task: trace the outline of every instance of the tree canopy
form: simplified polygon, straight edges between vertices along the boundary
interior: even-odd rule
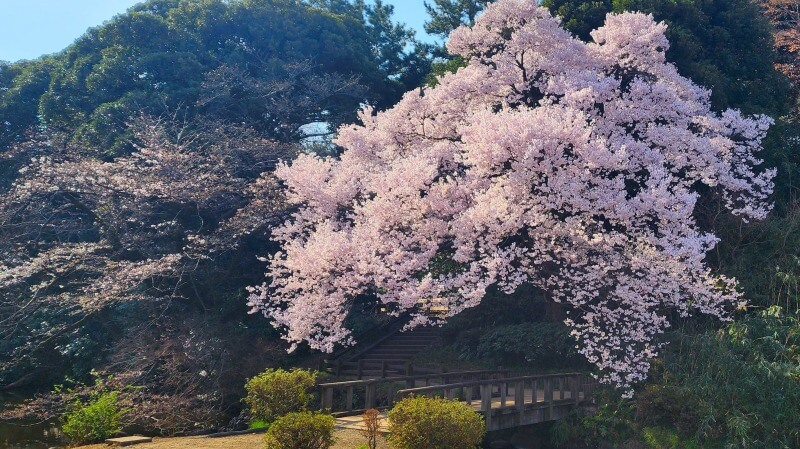
[[[778,115],[786,111],[787,82],[773,67],[774,54],[769,49],[773,40],[770,24],[752,0],[542,0],[542,5],[548,7],[553,15],[560,17],[564,27],[585,41],[591,40],[590,32],[603,24],[607,13],[628,11],[650,13],[656,21],[663,21],[668,25],[667,36],[671,44],[666,60],[676,64],[681,74],[712,91],[712,103],[716,109],[739,108],[749,113],[766,113]],[[460,25],[472,25],[478,13],[483,10],[488,2],[480,0],[437,0],[431,4],[426,3],[431,19],[426,25],[426,31],[444,37]],[[792,16],[791,1],[777,0],[763,0],[771,17],[778,17],[778,27],[783,30],[777,37],[785,43],[779,48],[783,55],[791,55],[790,43]],[[786,63],[784,67],[791,68],[793,63]]]
[[[773,67],[774,54],[769,50],[773,39],[769,23],[752,0],[545,0],[541,3],[563,19],[564,26],[584,40],[590,40],[589,32],[600,25],[608,12],[638,11],[652,14],[656,21],[664,21],[668,26],[666,33],[670,43],[667,60],[676,64],[681,74],[712,91],[712,103],[716,109],[739,108],[748,113],[762,113],[779,114],[785,110],[786,81]]]
[[[21,132],[38,125],[70,134],[72,139],[95,146],[112,155],[132,149],[126,122],[140,113],[159,115],[183,108],[191,114],[212,110],[217,103],[206,102],[209,96],[219,97],[218,71],[225,71],[229,82],[238,84],[227,86],[228,101],[242,104],[221,111],[231,123],[246,123],[271,138],[296,139],[297,114],[305,114],[303,123],[317,121],[321,112],[333,126],[354,118],[353,112],[362,101],[384,106],[396,101],[401,93],[419,84],[427,71],[425,57],[414,52],[413,32],[391,20],[392,6],[379,3],[367,6],[362,2],[282,0],[150,0],[87,32],[61,54],[40,60],[4,66],[0,78],[0,123],[9,122],[2,131],[0,145],[20,137]],[[363,90],[334,92],[329,101],[297,106],[287,124],[263,107],[264,99],[289,78],[306,88],[326,77],[356,80]],[[297,71],[297,64],[307,64],[307,70]]]
[[[490,0],[433,0],[432,3],[425,1],[424,6],[431,19],[424,24],[425,32],[446,38],[454,29],[463,24],[471,26],[474,24],[478,14],[486,7]]]

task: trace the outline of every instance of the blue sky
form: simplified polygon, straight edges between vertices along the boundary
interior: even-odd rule
[[[140,1],[134,0],[0,0],[0,60],[15,61],[22,59],[33,59],[39,56],[60,51],[69,45],[89,28],[99,25]],[[395,18],[417,30],[418,37],[428,40],[422,29],[422,23],[427,19],[422,0],[390,0],[386,2],[395,5]]]

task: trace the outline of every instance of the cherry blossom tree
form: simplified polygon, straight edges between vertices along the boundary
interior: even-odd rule
[[[272,172],[279,159],[294,156],[297,147],[260,138],[253,130],[214,122],[184,124],[176,117],[142,118],[131,124],[136,136],[136,152],[109,160],[96,159],[97,152],[68,142],[52,134],[37,137],[0,156],[0,162],[19,167],[19,174],[10,187],[0,191],[0,362],[0,385],[19,385],[46,380],[69,369],[76,377],[85,373],[77,367],[84,356],[89,369],[103,370],[106,366],[98,358],[98,338],[105,348],[125,333],[153,333],[166,311],[187,321],[191,311],[222,308],[225,290],[207,287],[238,276],[246,277],[240,284],[226,287],[238,291],[255,280],[259,270],[256,255],[269,247],[265,234],[286,216],[286,204]],[[121,309],[127,316],[105,339],[99,328],[119,315]],[[169,351],[157,351],[138,359],[156,365]],[[250,275],[239,261],[248,260]],[[139,369],[138,373],[149,373],[155,370]]]
[[[524,283],[533,284],[563,306],[582,354],[600,370],[602,380],[627,389],[644,379],[661,344],[658,338],[670,325],[669,317],[697,311],[727,321],[733,308],[744,304],[735,280],[712,273],[703,260],[719,239],[699,227],[692,215],[701,194],[719,195],[727,208],[745,220],[763,219],[768,212],[774,170],[758,168],[760,144],[772,122],[767,116],[746,117],[734,109],[715,114],[709,106],[710,92],[681,77],[674,66],[665,62],[665,25],[639,13],[609,14],[588,45],[571,36],[547,10],[528,0],[500,0],[491,4],[471,28],[461,26],[450,35],[448,50],[469,60],[467,66],[442,77],[435,88],[407,93],[393,109],[378,113],[366,108],[359,116],[363,124],[341,128],[337,143],[346,149],[339,158],[304,155],[276,170],[298,210],[273,234],[283,249],[271,258],[266,283],[253,289],[248,305],[269,317],[288,341],[331,352],[336,343],[351,344],[354,340],[343,324],[350,304],[358,295],[373,294],[393,313],[411,312],[411,327],[431,320],[417,304],[422,299],[441,298],[452,316],[479,303],[490,286],[511,293]]]

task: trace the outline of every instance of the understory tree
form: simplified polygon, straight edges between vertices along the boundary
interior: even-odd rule
[[[544,291],[552,301],[563,304],[581,353],[601,371],[603,380],[628,389],[645,377],[672,318],[698,312],[725,320],[743,302],[734,279],[712,273],[703,260],[718,239],[698,226],[693,215],[700,195],[715,195],[729,211],[745,220],[761,219],[767,215],[774,171],[762,168],[756,155],[772,120],[765,116],[746,117],[734,109],[716,113],[710,107],[710,92],[678,74],[676,67],[666,62],[666,26],[641,13],[608,14],[605,25],[592,32],[593,43],[584,43],[565,31],[546,9],[526,0],[500,0],[488,6],[473,28],[461,27],[451,33],[447,50],[468,60],[466,67],[440,78],[437,86],[423,93],[409,91],[395,107],[384,112],[362,111],[362,125],[341,128],[337,143],[346,149],[339,158],[304,155],[276,170],[298,210],[273,234],[283,249],[271,258],[267,282],[253,289],[249,302],[253,312],[264,312],[290,343],[308,342],[311,347],[331,352],[336,343],[352,343],[352,337],[343,324],[350,305],[358,295],[373,295],[393,313],[411,312],[411,327],[431,320],[416,307],[419,300],[439,297],[451,316],[479,304],[490,286],[510,293],[526,283]]]
[[[107,162],[93,157],[93,153],[50,134],[27,142],[3,155],[3,162],[25,161],[12,187],[0,197],[0,385],[11,388],[62,382],[65,376],[83,382],[91,372],[113,374],[118,382],[147,386],[139,395],[136,418],[159,416],[159,421],[145,419],[144,426],[171,431],[204,422],[234,395],[244,381],[233,372],[264,369],[233,362],[246,340],[262,340],[262,349],[278,346],[267,335],[249,334],[243,322],[228,317],[242,315],[237,295],[261,270],[255,255],[270,248],[264,235],[286,215],[286,205],[271,172],[279,159],[293,156],[295,147],[263,139],[250,129],[212,124],[186,127],[172,117],[163,119],[142,118],[131,124],[137,144],[134,153]],[[253,356],[265,364],[277,359],[260,353]]]

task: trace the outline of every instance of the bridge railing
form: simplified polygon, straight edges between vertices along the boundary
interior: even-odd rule
[[[508,377],[510,373],[508,370],[444,372],[414,375],[324,383],[318,385],[321,409],[336,416],[358,415],[371,408],[385,409],[393,406],[399,391],[404,391],[422,388],[456,384]]]
[[[576,406],[589,399],[592,391],[598,384],[593,378],[581,373],[559,373],[552,374],[477,380],[457,383],[410,388],[397,391],[398,400],[413,395],[436,396],[462,400],[471,405],[478,400],[478,409],[484,416],[488,430],[498,430],[510,427],[558,419],[565,414],[571,406]]]

